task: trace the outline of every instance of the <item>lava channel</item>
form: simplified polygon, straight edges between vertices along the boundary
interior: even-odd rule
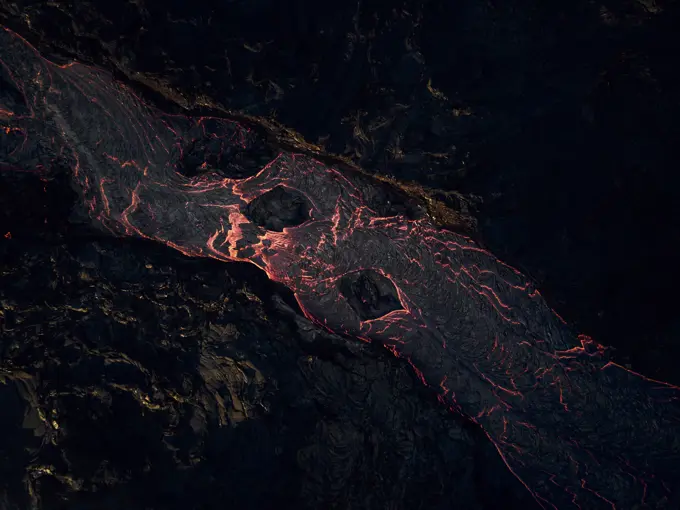
[[[328,329],[367,342],[377,342],[412,366],[417,377],[437,394],[442,405],[478,424],[495,446],[503,461],[543,508],[680,508],[674,471],[678,464],[679,388],[644,377],[608,360],[603,347],[571,330],[549,306],[527,278],[466,237],[437,227],[429,218],[380,214],[374,199],[378,185],[302,154],[277,150],[255,169],[252,148],[260,144],[251,128],[216,114],[212,116],[169,115],[146,103],[105,72],[77,63],[61,66],[49,62],[16,33],[1,28],[0,117],[0,171],[42,171],[68,166],[84,211],[96,227],[117,237],[132,236],[160,242],[189,256],[254,263],[272,279],[291,288],[307,318]]]

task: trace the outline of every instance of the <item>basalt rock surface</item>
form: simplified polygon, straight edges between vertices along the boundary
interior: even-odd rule
[[[336,3],[333,12],[300,2],[285,8],[250,2],[188,4],[161,2],[0,2],[0,18],[59,63],[75,58],[107,67],[167,111],[184,112],[173,104],[220,107],[242,117],[255,116],[290,140],[302,141],[310,153],[336,153],[369,171],[435,188],[427,193],[463,215],[476,209],[480,240],[502,258],[530,274],[559,313],[600,342],[617,347],[614,359],[645,374],[677,383],[678,317],[672,295],[680,280],[673,247],[680,244],[677,190],[667,179],[669,161],[677,160],[677,80],[670,57],[678,52],[676,6],[659,2],[575,3],[560,7],[460,3],[408,2],[391,7]],[[3,452],[1,505],[11,508],[121,508],[213,508],[230,501],[247,508],[298,506],[312,508],[499,508],[529,508],[536,503],[507,469],[481,431],[442,409],[408,365],[380,349],[337,336],[304,318],[292,294],[249,266],[194,260],[134,240],[111,240],[70,214],[78,201],[70,192],[68,162],[56,162],[52,173],[2,171],[2,342]],[[221,154],[210,137],[197,137],[176,168],[189,179],[209,175],[240,179],[255,175],[278,151],[259,134]],[[362,321],[380,317],[402,306],[392,288],[368,271],[344,280],[339,290]],[[266,200],[252,202],[246,215],[255,224],[275,232],[305,222],[310,204],[291,191],[275,187]],[[424,211],[374,184],[370,202],[381,216],[419,217]],[[30,113],[19,91],[5,89],[3,99],[17,117]],[[22,148],[22,132],[10,132],[2,139],[5,155]],[[46,141],[33,155],[37,164],[50,149]]]
[[[0,303],[2,307],[2,335],[0,343],[0,431],[0,509],[77,509],[81,508],[180,509],[224,508],[225,502],[241,508],[432,508],[493,509],[501,497],[509,508],[533,508],[534,501],[507,470],[480,431],[448,412],[419,382],[408,365],[382,350],[330,334],[302,317],[291,294],[250,265],[191,259],[146,242],[113,240],[66,221],[75,197],[65,179],[42,179],[32,174],[1,174],[2,220],[29,230],[0,243]]]
[[[677,99],[680,8],[670,0],[580,0],[558,4],[529,0],[503,2],[404,0],[393,2],[339,1],[323,8],[311,0],[277,1],[88,1],[0,0],[0,21],[20,32],[47,55],[64,63],[74,58],[101,65],[154,88],[183,105],[216,104],[233,111],[279,122],[325,152],[342,155],[367,170],[440,190],[437,197],[460,212],[476,211],[481,239],[500,257],[533,277],[558,311],[578,329],[617,349],[618,360],[653,376],[680,383],[676,368],[680,322],[673,297],[680,282],[680,269],[674,262],[680,242],[680,186],[669,184],[678,154],[680,104]]]

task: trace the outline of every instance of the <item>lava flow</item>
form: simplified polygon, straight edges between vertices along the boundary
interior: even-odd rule
[[[189,256],[251,262],[293,291],[306,316],[329,330],[368,342],[378,342],[410,364],[420,380],[438,394],[441,403],[481,426],[508,467],[544,508],[680,508],[673,472],[680,457],[678,438],[680,388],[644,377],[608,360],[603,347],[574,332],[554,313],[528,279],[462,235],[440,229],[414,205],[395,202],[398,193],[362,175],[337,169],[305,155],[283,151],[267,153],[261,137],[250,127],[216,116],[192,117],[162,113],[102,71],[76,63],[59,67],[45,59],[18,35],[6,29],[0,31],[0,171],[34,171],[46,174],[70,167],[73,184],[95,226],[115,236],[134,236],[161,242]]]

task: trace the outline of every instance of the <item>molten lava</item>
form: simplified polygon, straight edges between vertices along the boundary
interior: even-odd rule
[[[633,372],[608,360],[603,347],[571,330],[548,305],[526,277],[462,235],[441,229],[426,217],[384,216],[373,202],[378,183],[322,163],[306,155],[282,152],[254,172],[247,152],[261,142],[251,128],[217,116],[197,117],[165,114],[145,103],[103,71],[75,63],[60,67],[43,58],[19,36],[6,29],[0,31],[0,170],[48,173],[57,167],[70,166],[74,185],[95,226],[115,236],[133,236],[163,243],[189,256],[251,262],[293,291],[306,316],[329,330],[383,346],[409,363],[422,382],[436,392],[441,403],[481,426],[508,467],[544,508],[666,508],[671,502],[672,472],[680,453],[677,443],[680,389]]]

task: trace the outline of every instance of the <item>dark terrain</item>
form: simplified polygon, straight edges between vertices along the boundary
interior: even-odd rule
[[[673,294],[680,280],[676,261],[680,239],[678,187],[672,171],[678,158],[679,79],[673,62],[680,49],[678,7],[660,2],[571,3],[562,5],[424,2],[337,4],[242,2],[99,2],[0,2],[0,19],[58,62],[76,58],[114,70],[122,79],[143,82],[175,101],[216,105],[237,113],[274,119],[329,154],[340,155],[372,172],[422,184],[453,209],[479,219],[475,237],[498,256],[531,276],[555,310],[577,329],[614,348],[613,359],[651,377],[677,383],[680,323]],[[1,280],[3,409],[2,506],[9,508],[214,508],[229,502],[248,508],[499,508],[529,508],[534,501],[508,472],[481,431],[443,410],[407,366],[383,350],[324,333],[301,316],[292,295],[252,267],[188,258],[140,241],[107,239],[68,219],[75,197],[61,178],[0,171]]]

